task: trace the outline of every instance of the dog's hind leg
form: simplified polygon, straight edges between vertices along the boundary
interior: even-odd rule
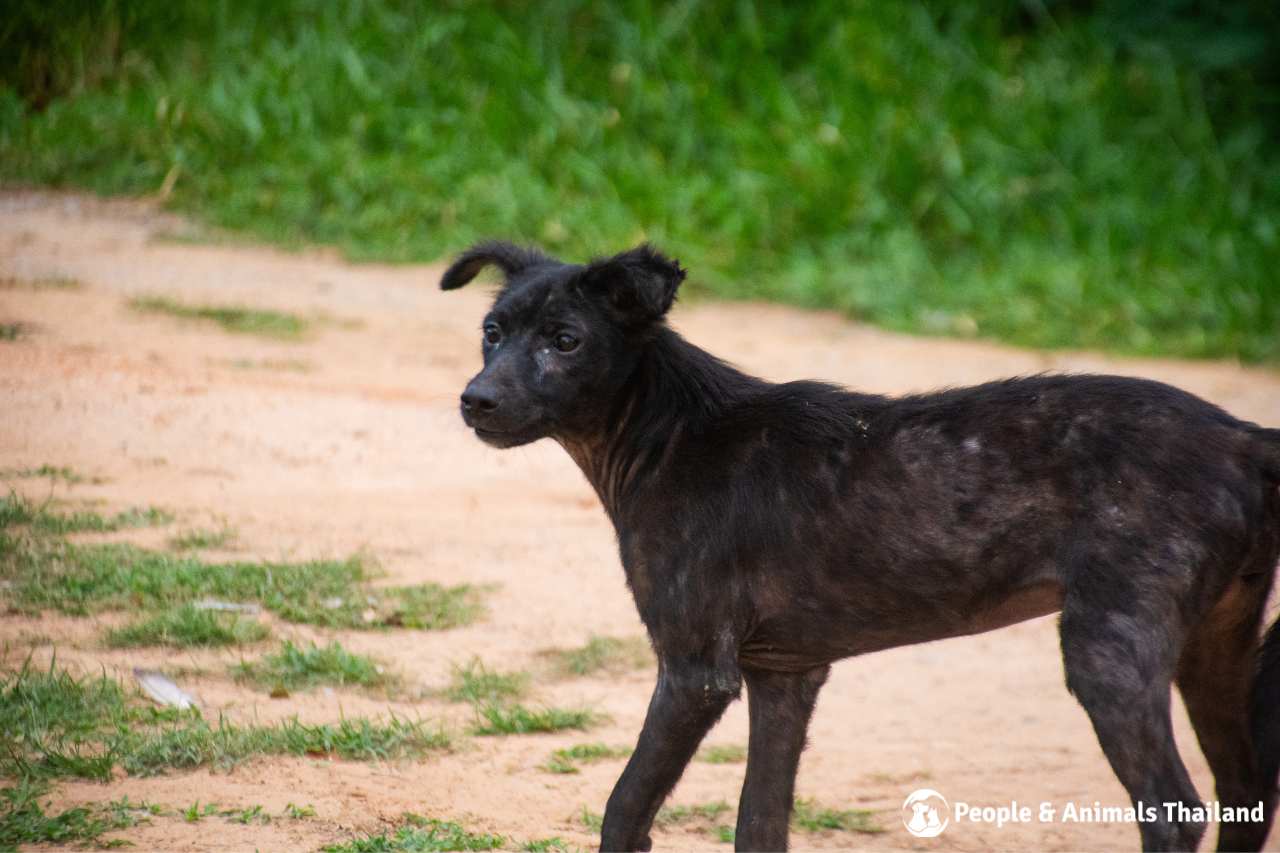
[[[1243,851],[1260,849],[1266,838],[1271,810],[1275,807],[1274,782],[1263,780],[1250,732],[1250,699],[1256,668],[1255,650],[1259,642],[1259,629],[1271,583],[1270,573],[1254,574],[1236,577],[1203,620],[1192,630],[1178,665],[1177,682],[1199,742],[1215,778],[1217,796],[1224,806],[1253,807],[1264,801],[1267,820],[1260,822],[1223,822],[1219,827],[1218,850]]]
[[[1081,558],[1070,579],[1064,599],[1060,629],[1067,686],[1088,713],[1106,758],[1136,807],[1155,808],[1154,819],[1138,823],[1144,850],[1194,850],[1204,832],[1203,824],[1166,811],[1164,804],[1181,802],[1188,810],[1203,806],[1175,747],[1170,716],[1171,686],[1183,636],[1175,591],[1176,577],[1144,561],[1128,566],[1111,565],[1104,569]]]
[[[748,763],[740,803],[735,839],[736,851],[781,851],[787,848],[790,812],[793,804],[795,777],[809,722],[820,689],[827,679],[830,667],[823,666],[804,672],[784,672],[744,669],[750,719]]]

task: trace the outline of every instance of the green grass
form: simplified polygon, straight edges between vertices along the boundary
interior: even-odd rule
[[[164,805],[143,800],[138,802],[131,801],[126,794],[121,799],[108,802],[104,807],[117,819],[131,818],[136,822],[144,821],[150,816],[158,816],[169,814],[169,810]]]
[[[46,670],[35,669],[28,660],[17,672],[0,672],[0,759],[0,775],[28,779],[68,776],[101,780],[109,779],[116,760],[104,743],[112,729],[119,730],[133,721],[124,692],[116,681],[105,677],[76,677],[52,665]]]
[[[69,485],[77,484],[84,481],[85,477],[67,466],[54,466],[46,464],[33,468],[7,469],[0,473],[0,477],[29,478],[47,478],[52,481],[60,481]]]
[[[243,661],[231,668],[236,680],[253,684],[275,692],[314,688],[321,685],[354,686],[369,688],[388,688],[396,682],[379,663],[368,657],[350,652],[336,640],[323,647],[312,644],[303,648],[285,640],[278,652],[267,655],[255,661]]]
[[[168,610],[204,597],[234,602],[256,602],[286,620],[333,628],[364,629],[390,628],[445,629],[468,624],[484,614],[483,589],[466,585],[447,587],[432,583],[410,586],[374,587],[374,575],[361,559],[319,560],[297,563],[263,562],[210,563],[189,556],[169,554],[117,543],[81,545],[68,542],[60,534],[86,529],[105,530],[158,521],[157,510],[133,511],[108,519],[87,512],[61,517],[12,496],[0,500],[0,577],[11,582],[7,595],[12,606],[30,612],[51,609],[76,616],[109,609]]]
[[[231,822],[247,825],[256,823],[266,824],[271,822],[271,817],[259,803],[252,806],[240,808],[233,808],[220,811],[219,814]]]
[[[592,635],[583,646],[569,649],[545,649],[541,654],[551,660],[554,667],[561,674],[571,676],[583,676],[606,672],[617,674],[652,665],[654,658],[647,642],[642,638],[626,638]]]
[[[269,310],[248,308],[241,306],[196,306],[183,304],[165,297],[136,297],[128,303],[134,310],[144,313],[158,313],[185,319],[212,321],[228,332],[248,334],[280,339],[297,339],[305,333],[308,327],[307,322],[296,315]]]
[[[152,193],[220,228],[289,245],[328,242],[355,259],[435,260],[487,235],[534,240],[575,260],[651,237],[684,259],[698,292],[834,308],[894,329],[998,338],[1030,345],[1279,361],[1280,147],[1276,143],[1274,71],[1279,28],[1268,0],[1221,5],[1165,2],[1137,5],[1000,2],[816,2],[800,7],[739,0],[442,4],[292,0],[269,4],[130,4],[50,17],[29,0],[10,31],[0,90],[0,180],[84,187],[100,193]]]
[[[211,723],[194,711],[157,710],[107,676],[76,676],[52,664],[45,670],[27,663],[17,672],[0,673],[0,776],[35,781],[66,777],[108,781],[117,770],[137,777],[200,767],[228,768],[258,755],[329,756],[354,760],[386,760],[417,757],[451,747],[451,739],[444,731],[423,720],[346,718],[336,723],[305,724],[293,718],[276,724],[240,725],[224,719]]]
[[[550,851],[567,851],[570,849],[567,842],[557,836],[546,838],[530,840],[523,843],[518,849],[527,853],[547,853]]]
[[[448,587],[433,583],[425,583],[420,585],[378,589],[373,592],[374,600],[371,604],[377,606],[373,620],[385,626],[433,630],[452,628],[470,624],[483,614],[484,608],[480,601],[481,589],[466,584]]]
[[[483,703],[476,706],[477,721],[471,730],[473,734],[484,736],[497,735],[515,735],[557,732],[567,730],[587,730],[602,719],[600,715],[587,709],[568,709],[552,707],[531,708],[518,704],[510,705],[494,703]]]
[[[531,708],[512,701],[524,695],[528,689],[529,675],[524,672],[502,672],[489,670],[477,657],[462,666],[454,665],[451,685],[444,691],[444,695],[454,701],[464,701],[472,704],[477,719],[471,733],[478,735],[513,735],[554,732],[573,729],[585,731],[604,717],[587,709],[567,709],[552,707]]]
[[[188,603],[174,609],[161,611],[107,632],[104,639],[108,646],[117,648],[159,646],[182,648],[203,647],[220,647],[258,643],[270,636],[269,628],[259,622],[233,614],[199,609]]]
[[[875,823],[873,813],[868,810],[839,810],[823,807],[811,798],[797,798],[794,805],[791,821],[792,829],[810,833],[832,830],[868,834],[879,834],[885,832],[884,828]]]
[[[48,503],[36,505],[21,496],[12,493],[0,500],[0,529],[16,526],[28,526],[41,533],[59,535],[86,532],[114,532],[124,529],[167,525],[173,521],[173,514],[157,507],[131,508],[109,516],[90,510],[78,510],[70,512],[60,512],[50,507]]]
[[[403,851],[487,851],[501,848],[508,842],[504,836],[476,833],[471,832],[458,823],[427,818],[413,814],[404,814],[401,825],[392,832],[385,832],[322,848],[327,853],[399,853]]]
[[[296,359],[251,359],[241,358],[223,362],[226,366],[239,370],[262,370],[301,373],[309,373],[315,369],[311,363]]]
[[[85,532],[114,532],[125,529],[159,526],[163,526],[172,522],[174,516],[166,510],[153,507],[146,508],[134,508],[120,512],[112,516],[106,516],[90,511],[77,511],[67,514],[59,514],[43,510],[36,515],[32,523],[36,528],[49,533],[62,534]]]
[[[661,828],[707,824],[707,829],[713,829],[717,820],[732,809],[728,803],[722,800],[703,804],[662,806],[654,819],[654,826]]]
[[[628,757],[632,751],[629,747],[612,747],[602,743],[584,743],[561,749],[554,750],[549,761],[542,767],[547,771],[558,774],[574,774],[579,772],[579,765],[593,763],[604,760]]]
[[[224,720],[212,725],[199,718],[181,727],[150,733],[125,743],[120,765],[131,775],[152,775],[171,769],[203,767],[228,767],[258,755],[330,756],[352,760],[373,761],[420,757],[431,752],[449,748],[452,740],[444,732],[426,721],[390,717],[385,722],[351,717],[335,723],[305,724],[293,718],[276,725],[239,726]]]
[[[583,806],[579,815],[578,819],[584,828],[597,834],[601,832],[603,821],[603,815],[599,813],[591,811],[585,806]]]
[[[216,803],[209,803],[203,805],[197,800],[185,809],[182,814],[185,821],[191,823],[199,822],[206,817],[218,814],[218,807]]]
[[[737,744],[724,744],[720,745],[713,745],[705,747],[696,754],[696,759],[703,762],[713,764],[721,764],[744,763],[747,758],[747,747]]]
[[[293,820],[300,820],[315,817],[317,813],[315,807],[309,804],[299,806],[289,801],[286,805],[283,816]]]
[[[188,721],[184,726],[151,733],[123,742],[120,766],[131,775],[153,775],[167,770],[208,766],[226,768],[260,755],[329,756],[351,760],[379,761],[421,757],[432,752],[448,749],[453,741],[445,732],[427,721],[391,717],[382,721],[348,717],[336,723],[305,724],[293,718],[274,725],[239,726],[224,720],[212,725],[201,719]]]
[[[530,676],[525,672],[505,672],[490,670],[476,657],[462,665],[454,665],[450,685],[445,692],[446,697],[455,702],[490,703],[520,698],[527,692]]]
[[[39,800],[49,792],[45,784],[25,781],[11,787],[0,788],[0,851],[16,850],[19,845],[46,844],[95,844],[102,847],[114,847],[124,843],[116,841],[104,842],[99,838],[104,833],[137,825],[140,819],[127,799],[95,808],[84,806],[74,807],[55,814],[47,813]]]
[[[234,543],[237,537],[236,531],[226,527],[215,530],[207,529],[194,529],[184,531],[168,540],[167,545],[172,549],[180,551],[196,550],[225,549]]]
[[[8,276],[0,276],[0,290],[33,290],[37,291],[52,290],[78,290],[83,288],[83,283],[76,279],[57,275],[31,279]]]

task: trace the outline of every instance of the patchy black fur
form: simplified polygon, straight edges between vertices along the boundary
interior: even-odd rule
[[[896,399],[855,393],[815,381],[774,384],[743,374],[681,338],[663,322],[685,271],[648,246],[583,266],[560,263],[536,251],[490,242],[467,252],[444,276],[442,287],[462,286],[490,262],[508,276],[485,323],[484,367],[463,394],[463,417],[482,439],[501,448],[552,436],[566,448],[594,487],[616,528],[626,577],[659,659],[659,677],[638,744],[605,809],[601,849],[648,850],[650,822],[705,734],[747,683],[752,733],[736,837],[738,849],[784,849],[796,769],[814,703],[832,661],[880,649],[984,631],[1059,609],[1067,686],[1089,713],[1107,757],[1134,801],[1200,803],[1172,742],[1169,687],[1176,679],[1225,805],[1265,804],[1266,822],[1222,825],[1221,849],[1259,849],[1276,808],[1280,750],[1280,628],[1273,627],[1259,653],[1259,631],[1280,548],[1280,432],[1248,424],[1185,392],[1153,381],[1105,376],[1037,376]],[[1147,849],[1194,849],[1205,828],[1164,819],[1139,826]]]

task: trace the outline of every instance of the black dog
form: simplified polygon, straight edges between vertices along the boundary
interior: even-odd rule
[[[1040,376],[898,399],[854,393],[814,381],[772,384],[743,374],[687,342],[664,324],[685,271],[647,246],[583,266],[501,242],[467,250],[443,276],[442,289],[459,288],[492,263],[507,279],[483,325],[484,367],[461,396],[464,421],[488,444],[507,448],[551,436],[564,446],[594,487],[615,526],[629,586],[659,659],[659,676],[637,747],[607,803],[601,849],[648,850],[651,821],[705,734],[747,682],[751,734],[736,834],[737,849],[785,849],[796,770],[814,703],[833,661],[879,649],[980,632],[1058,610],[1067,687],[1085,707],[1111,765],[1135,803],[1201,805],[1171,737],[1170,684],[1177,681],[1225,806],[1264,806],[1263,823],[1222,823],[1220,849],[1259,849],[1277,804],[1280,769],[1280,627],[1273,626],[1259,647],[1260,626],[1280,550],[1280,430],[1259,428],[1175,388],[1149,381],[1103,376]],[[1157,821],[1139,824],[1144,848],[1194,849],[1205,826],[1159,808]]]

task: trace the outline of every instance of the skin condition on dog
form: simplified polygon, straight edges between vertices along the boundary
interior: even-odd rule
[[[461,396],[463,419],[488,444],[507,448],[550,436],[561,444],[584,472],[613,522],[628,583],[659,660],[658,680],[637,746],[605,809],[601,849],[648,850],[652,819],[706,733],[746,683],[752,733],[736,834],[737,849],[784,849],[797,765],[815,700],[833,661],[882,649],[985,631],[1060,609],[1066,684],[1088,712],[1106,755],[1134,802],[1184,802],[1189,808],[1138,826],[1146,849],[1193,849],[1203,832],[1199,800],[1173,743],[1169,712],[1171,684],[1178,684],[1225,806],[1263,806],[1264,820],[1221,826],[1223,849],[1258,849],[1274,815],[1280,760],[1280,629],[1273,627],[1259,649],[1263,611],[1280,553],[1280,432],[1246,423],[1191,395],[1158,382],[1108,376],[1038,376],[900,398],[856,393],[817,381],[770,383],[744,374],[679,337],[664,321],[685,271],[647,245],[585,265],[563,263],[532,249],[491,242],[466,251],[441,279],[444,289],[462,286],[491,264],[507,278],[483,324],[484,367]]]

